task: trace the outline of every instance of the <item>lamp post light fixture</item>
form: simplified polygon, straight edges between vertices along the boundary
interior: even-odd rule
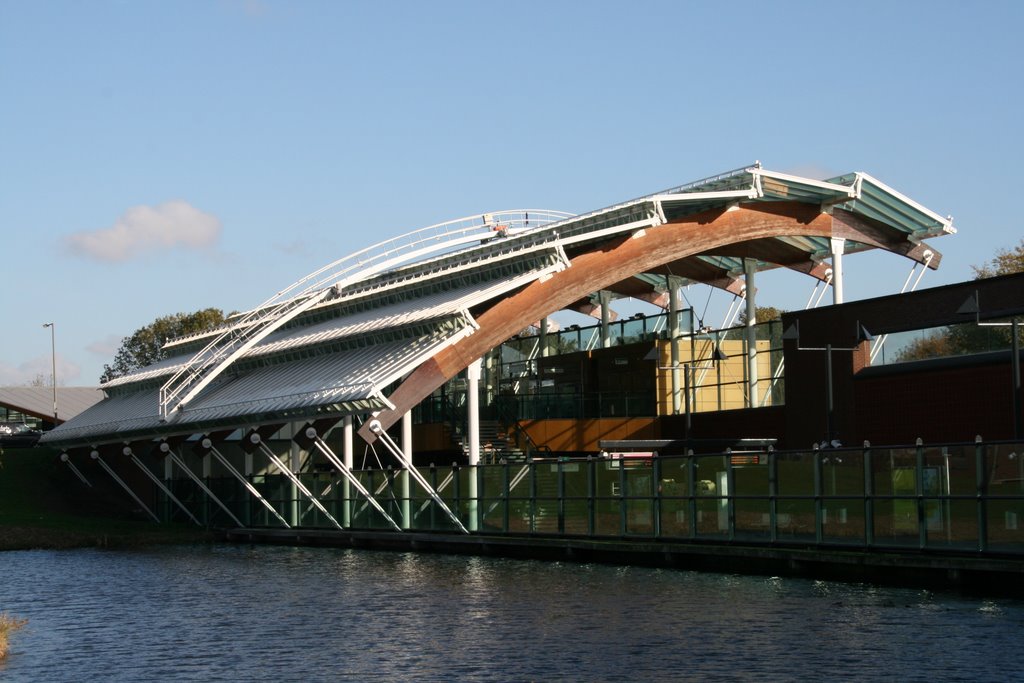
[[[796,342],[798,351],[823,351],[826,355],[827,406],[826,417],[826,443],[836,446],[836,436],[834,432],[834,401],[832,351],[855,351],[862,342],[873,340],[873,335],[857,320],[856,335],[857,346],[851,347],[837,347],[827,343],[824,347],[804,347],[800,345],[800,336],[799,319],[785,330],[782,336],[782,340],[792,340]]]
[[[1019,440],[1024,437],[1024,426],[1022,426],[1021,367],[1020,369],[1020,345],[1018,331],[1019,324],[1017,314],[1020,310],[1010,311],[992,311],[987,313],[987,317],[1002,317],[1006,315],[1012,316],[1010,322],[982,322],[980,316],[980,299],[979,294],[976,289],[955,312],[961,315],[973,315],[977,326],[1011,327],[1011,382],[1013,394],[1012,401],[1014,416],[1014,437]]]
[[[54,425],[56,428],[58,419],[57,396],[57,389],[55,357],[55,322],[44,323],[43,328],[50,328],[51,334],[51,361],[52,377],[53,399],[53,405]]]
[[[684,370],[684,401],[685,423],[685,439],[690,440],[692,432],[692,415],[693,409],[691,403],[691,387],[695,386],[694,371],[714,369],[719,362],[728,360],[728,356],[721,350],[720,346],[716,343],[710,358],[701,360],[709,360],[711,364],[698,362],[685,363],[676,363],[665,366],[659,366],[659,370]],[[654,348],[649,356],[657,353],[657,347]]]

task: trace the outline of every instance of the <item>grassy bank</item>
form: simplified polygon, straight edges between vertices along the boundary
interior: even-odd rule
[[[119,547],[165,543],[207,542],[213,540],[213,533],[193,527],[155,523],[132,508],[132,502],[123,491],[113,489],[104,481],[93,481],[94,488],[87,487],[77,479],[55,451],[43,448],[17,449],[7,448],[0,457],[0,550],[89,547]]]
[[[0,613],[0,660],[4,659],[8,653],[10,635],[22,628],[28,621],[24,619],[18,619],[5,613]]]

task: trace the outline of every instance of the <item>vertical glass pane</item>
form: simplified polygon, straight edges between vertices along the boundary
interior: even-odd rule
[[[588,467],[590,463],[583,461],[562,463],[564,495],[563,503],[564,531],[568,534],[587,534],[589,522],[588,477]]]
[[[509,530],[520,533],[529,531],[532,523],[531,476],[533,465],[529,463],[507,463],[501,467],[507,470],[503,477],[507,477],[509,482]]]
[[[863,495],[864,489],[863,453],[859,451],[834,451],[821,456],[821,493],[824,497],[837,496]]]
[[[779,540],[812,541],[816,538],[815,529],[815,506],[812,498],[788,498],[780,497],[777,501],[777,536]]]
[[[698,536],[727,537],[729,528],[728,519],[728,485],[726,456],[707,456],[696,458],[695,492],[697,497],[696,506]]]
[[[653,474],[653,467],[649,464],[629,466],[628,461],[622,461],[624,469],[626,487],[627,525],[626,532],[630,534],[650,535],[654,532],[653,519],[653,509],[652,500],[654,491]],[[638,459],[637,463],[649,463]]]
[[[542,533],[557,533],[559,529],[558,480],[558,465],[549,461],[540,463],[535,462],[534,467],[536,478],[536,495],[533,513],[533,525],[531,531]]]
[[[915,546],[919,544],[916,459],[916,448],[877,450],[872,453],[872,476],[875,495],[874,516],[874,536],[876,544]]]
[[[660,461],[661,465],[661,478],[659,484],[659,492],[661,497],[660,508],[660,528],[662,536],[682,538],[689,536],[689,523],[688,519],[689,509],[688,486],[689,458],[683,457],[662,457]]]
[[[1020,553],[1024,552],[1024,444],[1006,444],[986,447],[985,458],[986,489],[988,496],[986,517],[988,537],[988,547],[993,550]]]
[[[501,464],[481,467],[480,501],[481,531],[508,531],[504,528],[506,507],[504,496],[506,470],[506,465]]]
[[[813,451],[804,453],[778,453],[776,459],[778,472],[777,477],[778,495],[783,496],[812,496],[814,492],[814,482]]]
[[[860,498],[852,499],[834,498],[823,501],[822,508],[822,537],[824,542],[862,545],[865,541],[864,499]]]
[[[622,495],[620,477],[620,472],[617,461],[603,460],[596,463],[595,470],[596,479],[595,520],[595,535],[622,535],[621,507]]]
[[[735,499],[735,535],[736,539],[761,540],[768,540],[770,536],[770,517],[769,500],[765,499]]]

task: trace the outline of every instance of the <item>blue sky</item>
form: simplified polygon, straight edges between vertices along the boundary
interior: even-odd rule
[[[0,339],[0,386],[50,376],[50,334],[41,323],[55,321],[58,384],[94,384],[122,338],[161,315],[213,306],[232,311],[252,307],[312,270],[369,244],[444,220],[497,209],[546,208],[582,212],[760,160],[766,168],[822,177],[863,170],[943,215],[953,215],[959,234],[934,241],[945,260],[922,287],[970,279],[972,266],[1022,239],[1014,205],[1024,181],[1021,127],[1024,3],[875,2],[841,3],[791,2],[279,2],[263,0],[76,2],[0,0],[0,226],[4,301]],[[912,264],[892,254],[870,254],[846,259],[848,300],[898,291]],[[788,274],[767,274],[758,281],[760,304],[802,308],[812,283]]]

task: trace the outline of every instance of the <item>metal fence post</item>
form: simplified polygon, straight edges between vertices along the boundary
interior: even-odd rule
[[[916,441],[915,465],[917,503],[917,512],[919,539],[919,548],[924,549],[927,545],[927,529],[925,512],[924,489],[924,455],[923,440],[919,437]]]
[[[865,544],[868,548],[874,545],[874,496],[873,477],[872,454],[869,441],[865,440],[863,444],[863,482],[865,513],[864,521]]]
[[[814,479],[813,484],[814,507],[815,523],[815,543],[820,544],[823,540],[823,516],[822,493],[822,478],[821,453],[816,446],[812,453],[813,463],[813,475]]]
[[[977,434],[975,441],[976,486],[977,512],[978,546],[980,552],[986,551],[988,547],[987,508],[987,482],[985,453],[986,449],[981,436]]]
[[[596,462],[589,454],[587,457],[587,500],[588,522],[588,536],[594,536],[596,529],[596,508],[597,504],[596,495]]]
[[[770,541],[774,543],[778,540],[777,523],[777,504],[778,484],[777,479],[778,473],[777,458],[773,447],[769,444],[767,453],[768,465],[768,484],[769,506],[769,535]]]
[[[653,479],[652,483],[654,496],[652,502],[652,523],[653,535],[656,539],[661,537],[661,468],[660,457],[655,453],[652,458],[652,475]]]

